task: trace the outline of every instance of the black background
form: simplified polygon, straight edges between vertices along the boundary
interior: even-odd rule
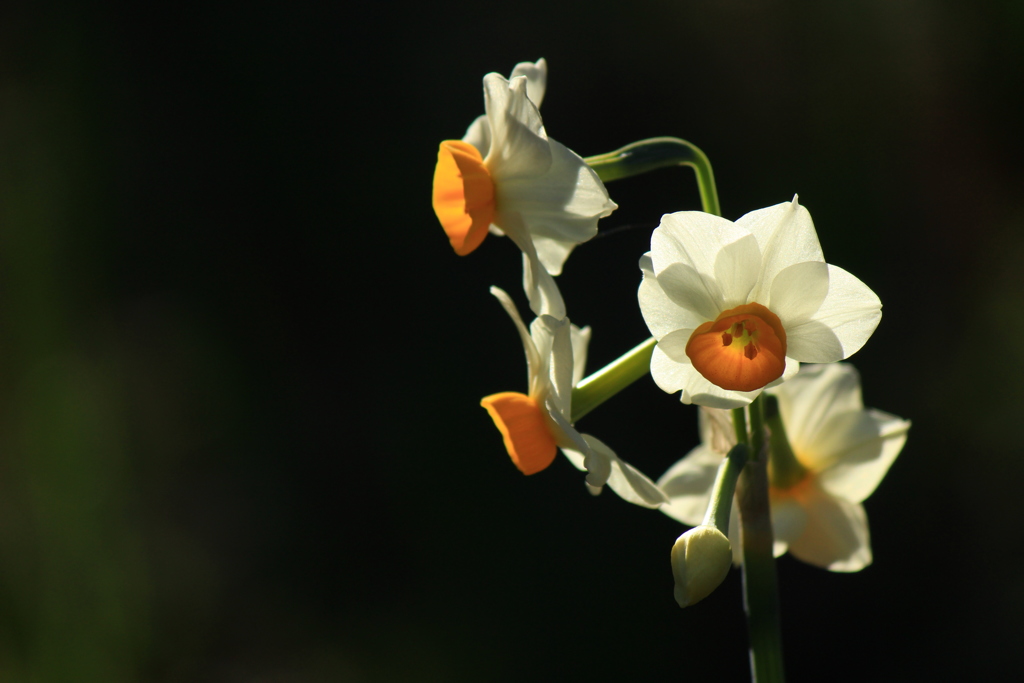
[[[521,301],[518,253],[507,240],[491,239],[466,259],[453,255],[430,208],[430,182],[439,141],[458,137],[482,110],[481,77],[544,56],[551,68],[543,112],[549,135],[585,156],[647,137],[675,134],[699,144],[714,164],[724,215],[731,218],[799,196],[814,218],[827,259],[868,282],[884,302],[883,323],[854,361],[863,375],[865,403],[913,420],[908,446],[867,505],[876,563],[857,575],[832,574],[785,557],[779,563],[788,674],[793,681],[987,679],[1015,664],[1022,625],[1020,416],[1024,405],[1024,194],[1020,186],[1024,9],[1016,2],[741,2],[295,3],[213,1],[202,8],[12,3],[0,12],[0,679],[15,681],[398,681],[747,680],[746,641],[737,571],[705,602],[681,612],[674,603],[667,551],[682,528],[664,515],[585,493],[581,475],[564,460],[528,479],[512,468],[478,398],[497,391],[526,389],[521,344],[487,287],[497,283]],[[577,248],[559,281],[573,321],[594,328],[589,367],[595,369],[648,336],[635,300],[639,257],[662,213],[700,207],[691,170],[673,169],[609,185],[620,207],[601,229],[632,225]],[[696,444],[695,413],[644,379],[580,423],[654,478]]]

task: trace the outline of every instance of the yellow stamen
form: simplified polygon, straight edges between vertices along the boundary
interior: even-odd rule
[[[460,255],[469,254],[478,247],[486,236],[495,214],[494,183],[478,150],[471,144],[457,140],[441,142],[433,183],[433,207],[456,253]]]
[[[548,467],[553,461],[557,452],[556,444],[544,415],[543,408],[533,399],[521,393],[503,392],[482,398],[481,404],[488,412],[502,435],[506,449],[516,467],[526,475],[538,472]]]
[[[763,387],[781,376],[785,370],[786,334],[778,317],[762,304],[750,303],[725,311],[715,320],[703,324],[694,330],[686,346],[686,353],[696,370],[715,385],[727,390],[752,391]]]

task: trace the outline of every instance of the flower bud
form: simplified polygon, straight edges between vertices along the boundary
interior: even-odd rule
[[[724,580],[731,566],[733,556],[729,540],[721,531],[711,526],[701,525],[688,530],[677,539],[671,551],[671,559],[675,583],[674,596],[680,607],[686,607],[696,603],[708,596]]]

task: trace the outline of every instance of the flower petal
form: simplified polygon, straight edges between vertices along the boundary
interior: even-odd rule
[[[756,238],[762,257],[761,276],[751,296],[751,301],[764,301],[769,295],[773,281],[782,270],[794,264],[809,261],[825,261],[809,212],[794,198],[794,202],[787,202],[748,213],[735,222],[737,226],[752,233]]]
[[[599,439],[589,434],[582,434],[584,438],[595,454],[606,459],[610,465],[610,473],[606,483],[615,493],[628,502],[648,508],[657,508],[668,501],[668,497],[649,478],[634,467],[620,459],[612,449]]]
[[[812,455],[817,449],[816,435],[825,433],[824,427],[833,416],[848,413],[858,413],[863,409],[858,372],[847,362],[821,365],[805,365],[797,375],[784,384],[770,391],[778,397],[780,411],[790,443],[805,467],[818,471]],[[829,448],[829,452],[817,457],[826,457],[832,452]]]
[[[829,264],[829,291],[817,312],[806,322],[787,329],[788,355],[804,362],[833,362],[847,358],[860,349],[877,327],[881,317],[881,302],[872,290],[849,272]]]
[[[547,172],[551,165],[551,150],[539,111],[526,95],[526,78],[517,78],[510,82],[499,74],[491,73],[484,77],[485,106],[491,134],[491,146],[484,161],[496,183],[520,177],[537,177]]]
[[[551,433],[544,411],[534,398],[516,392],[504,392],[483,398],[481,404],[488,412],[502,436],[507,451],[514,464],[523,474],[530,475],[546,469],[552,462],[557,452],[555,439]]]
[[[833,420],[819,436],[817,447],[830,450],[831,465],[819,474],[819,482],[827,492],[855,503],[860,503],[872,494],[905,444],[910,422],[893,415],[875,410],[868,410],[857,414],[856,421],[848,420],[849,429],[841,430],[840,425],[832,426],[839,420]],[[837,445],[821,443],[825,438]]]
[[[571,329],[571,341],[574,367],[573,372],[572,386],[574,387],[582,380],[585,375],[585,369],[589,343],[591,338],[591,329],[588,325],[582,329],[572,324]]]
[[[669,394],[681,390],[681,401],[688,404],[692,403],[713,408],[735,408],[748,405],[761,391],[745,392],[724,390],[712,384],[693,368],[692,364],[679,362],[671,358],[656,346],[653,352],[651,364],[651,375],[658,386]]]
[[[772,312],[776,314],[787,329],[809,320],[819,309],[829,290],[829,269],[827,263],[815,261],[809,261],[789,266],[781,271],[774,279],[771,288],[768,306]]]
[[[657,481],[657,486],[668,496],[669,502],[659,509],[665,514],[685,524],[692,526],[701,525],[710,501],[711,491],[718,470],[724,456],[703,444],[693,449],[683,458],[670,467]]]
[[[542,315],[535,319],[531,325],[531,334],[542,357],[545,353],[545,344],[548,355],[549,376],[546,380],[549,393],[547,397],[557,408],[564,417],[569,417],[574,366],[571,339],[571,326],[567,318],[557,319],[549,315]]]
[[[490,126],[486,115],[481,115],[470,125],[462,139],[463,141],[473,145],[480,153],[482,157],[487,157],[491,143],[491,137]]]
[[[650,252],[639,259],[643,277],[638,293],[639,303],[645,322],[653,335],[659,340],[672,331],[679,329],[694,329],[707,320],[699,314],[676,304],[664,291],[654,275]]]
[[[595,172],[579,156],[556,141],[548,139],[551,162],[544,173],[536,175],[522,175],[512,178],[500,178],[494,173],[496,188],[496,204],[501,215],[514,212],[521,215],[524,224],[533,236],[540,260],[552,275],[559,275],[571,248],[596,236],[598,219],[609,215],[617,206],[609,197],[606,189]]]
[[[545,59],[541,58],[536,63],[526,62],[522,62],[517,64],[511,73],[510,80],[520,76],[526,77],[527,82],[527,95],[532,102],[539,108],[543,100],[546,91],[547,73],[547,64]]]
[[[492,295],[496,297],[511,319],[516,327],[523,345],[527,363],[528,377],[528,385],[532,390],[539,377],[545,377],[547,372],[546,363],[546,356],[542,359],[530,333],[527,329],[515,305],[507,293],[496,286],[492,286],[489,291]]]
[[[691,311],[699,312],[705,320],[714,319],[725,308],[746,302],[749,289],[756,281],[760,266],[760,257],[756,243],[748,232],[722,218],[701,212],[678,212],[663,216],[659,226],[652,235],[651,255],[655,273],[666,294],[679,305]]]
[[[801,535],[790,543],[789,551],[800,560],[832,571],[847,572],[859,571],[871,563],[872,557],[867,517],[862,505],[830,496],[816,486],[802,502],[807,514],[807,523]]]

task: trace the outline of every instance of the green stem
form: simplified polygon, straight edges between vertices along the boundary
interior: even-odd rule
[[[782,683],[784,679],[782,653],[779,601],[775,563],[773,555],[773,537],[769,512],[767,463],[763,460],[748,462],[740,476],[737,489],[741,521],[741,534],[743,550],[743,577],[744,603],[748,621],[752,675],[754,683]]]
[[[653,338],[649,338],[600,370],[583,379],[573,390],[571,401],[572,410],[571,421],[575,422],[632,383],[649,372],[652,353],[656,342]]]
[[[684,165],[692,167],[695,172],[704,212],[720,216],[721,212],[711,165],[706,155],[698,147],[687,141],[671,137],[660,137],[635,142],[610,153],[589,157],[584,160],[596,171],[603,182],[624,178],[671,166]]]
[[[771,450],[765,448],[763,403],[760,396],[749,407],[751,419],[751,459],[740,474],[736,494],[740,512],[743,555],[743,578],[744,602],[748,623],[753,683],[782,683],[784,679],[782,655],[779,599],[773,547],[773,532],[770,518],[768,465]],[[733,414],[742,413],[742,409],[737,409]]]
[[[724,533],[728,534],[733,499],[739,476],[748,458],[748,449],[746,445],[741,443],[733,447],[720,464],[712,490],[711,498],[703,522],[704,526],[713,526]]]

